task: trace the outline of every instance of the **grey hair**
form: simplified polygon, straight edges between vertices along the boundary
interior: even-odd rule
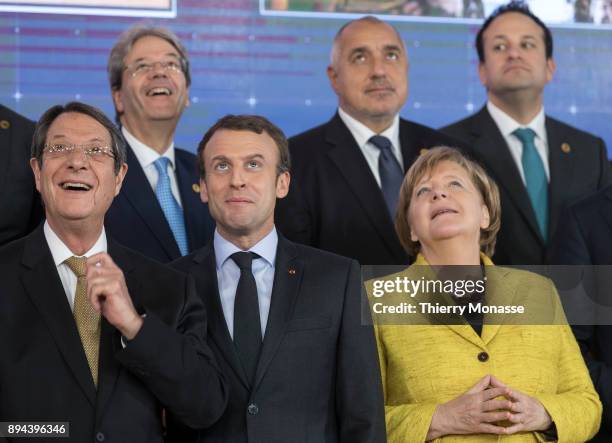
[[[406,51],[406,45],[398,30],[391,24],[371,15],[367,15],[350,21],[344,24],[337,32],[334,37],[332,46],[330,52],[330,63],[332,67],[335,67],[338,55],[338,43],[343,32],[350,26],[355,23],[360,22],[365,22],[373,24],[385,24],[391,27],[395,33],[398,39],[401,43],[405,53]]]
[[[121,167],[126,161],[126,143],[121,133],[115,124],[99,109],[90,105],[79,102],[71,102],[64,105],[56,105],[48,109],[40,118],[36,125],[32,140],[31,151],[31,157],[36,159],[40,167],[42,167],[43,161],[43,153],[49,129],[53,122],[61,115],[65,113],[77,113],[89,116],[106,128],[111,138],[113,154],[114,154],[114,171],[116,176],[119,172]]]
[[[185,76],[187,88],[191,85],[190,65],[186,49],[179,39],[173,32],[166,28],[140,25],[136,25],[123,32],[111,50],[107,66],[107,70],[111,91],[121,90],[122,84],[122,76],[125,68],[124,61],[126,57],[134,45],[139,39],[150,36],[157,37],[166,41],[176,49],[180,57],[181,68]],[[119,115],[116,111],[116,121],[119,122]]]

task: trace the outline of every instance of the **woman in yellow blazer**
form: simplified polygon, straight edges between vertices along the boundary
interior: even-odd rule
[[[514,322],[485,315],[478,321],[462,319],[454,324],[418,324],[408,325],[390,324],[375,313],[376,331],[385,399],[387,434],[389,443],[435,441],[487,442],[491,441],[524,442],[546,441],[583,442],[592,437],[599,429],[602,407],[570,328],[567,324],[554,285],[546,278],[524,271],[489,266],[500,221],[499,193],[496,185],[479,166],[451,148],[440,147],[426,151],[409,169],[401,189],[396,220],[396,228],[403,246],[418,259],[403,275],[418,281],[422,273],[418,265],[473,265],[487,278],[483,301],[485,305],[529,305],[532,312],[537,311],[539,325],[526,325],[525,321]],[[392,295],[384,301],[392,304]]]

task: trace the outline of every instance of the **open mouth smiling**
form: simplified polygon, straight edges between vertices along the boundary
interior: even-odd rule
[[[86,192],[92,189],[92,186],[86,183],[74,181],[67,181],[60,183],[60,187],[64,190],[73,191]]]
[[[165,87],[155,87],[150,89],[149,89],[146,94],[148,96],[168,96],[172,95],[172,91],[169,88]]]

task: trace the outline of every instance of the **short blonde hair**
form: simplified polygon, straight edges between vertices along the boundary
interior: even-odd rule
[[[478,191],[489,212],[490,222],[487,228],[481,229],[480,242],[480,250],[489,256],[493,255],[497,234],[499,230],[501,221],[501,207],[498,187],[479,164],[468,158],[458,150],[445,146],[439,146],[426,151],[412,164],[403,181],[400,191],[398,205],[395,220],[395,228],[402,245],[409,255],[415,256],[420,250],[420,243],[411,239],[411,228],[408,218],[408,214],[414,190],[417,184],[425,174],[430,173],[441,161],[451,161],[462,167],[468,174],[472,182]]]

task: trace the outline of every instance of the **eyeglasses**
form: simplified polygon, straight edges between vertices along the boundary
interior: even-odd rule
[[[86,156],[89,159],[101,161],[106,157],[115,158],[114,152],[112,148],[107,146],[101,146],[93,144],[80,145],[74,144],[44,144],[43,154],[44,153],[51,158],[59,158],[66,157],[76,149],[81,150]]]
[[[127,66],[125,68],[130,74],[133,78],[134,77],[147,74],[158,67],[164,72],[175,73],[182,73],[183,69],[181,63],[177,61],[166,61],[148,62],[140,61]]]

